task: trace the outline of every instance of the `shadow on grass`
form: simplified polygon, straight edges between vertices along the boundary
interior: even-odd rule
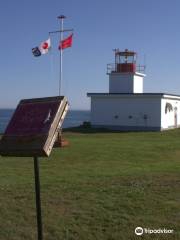
[[[89,127],[79,126],[77,127],[63,128],[63,132],[70,132],[77,133],[88,134],[103,133],[122,133],[137,132],[135,131],[127,131],[117,130],[113,130],[105,128],[95,128]]]
[[[79,127],[75,127],[65,128],[64,127],[63,132],[67,132],[82,133],[86,133],[84,134],[89,133],[107,133],[116,132],[114,131],[103,128],[97,128],[99,129],[89,127],[77,126]]]

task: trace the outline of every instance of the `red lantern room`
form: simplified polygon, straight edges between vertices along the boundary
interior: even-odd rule
[[[143,65],[138,65],[137,67],[137,53],[133,51],[129,51],[128,49],[125,49],[125,51],[121,51],[118,49],[114,49],[115,55],[115,63],[107,64],[107,74],[116,73],[132,73],[139,72],[144,73],[145,69],[145,66]]]
[[[115,50],[115,72],[131,72],[135,73],[136,71],[136,54],[137,56],[136,52],[130,51],[127,50],[129,49],[125,49],[125,51],[120,51],[116,49]]]
[[[135,73],[137,70],[136,64],[137,54],[136,52],[130,51],[127,49],[124,50],[126,51],[119,51],[119,49],[114,49],[115,55],[115,63],[113,64],[108,64],[107,67],[107,74],[114,73]]]

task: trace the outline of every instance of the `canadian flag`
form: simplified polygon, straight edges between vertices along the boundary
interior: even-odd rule
[[[51,42],[49,37],[48,39],[40,44],[39,49],[41,53],[41,54],[45,54],[49,52],[47,51],[49,51],[51,47]]]

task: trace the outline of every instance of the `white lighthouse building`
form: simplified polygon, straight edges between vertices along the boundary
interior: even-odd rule
[[[143,93],[143,83],[145,75],[143,72],[144,70],[144,66],[136,66],[136,53],[128,50],[122,51],[115,49],[115,64],[107,64],[107,73],[109,76],[109,93],[87,93],[87,97],[91,97],[91,126],[97,128],[104,128],[116,130],[133,131],[160,131],[180,127],[180,96],[171,94],[161,93]]]

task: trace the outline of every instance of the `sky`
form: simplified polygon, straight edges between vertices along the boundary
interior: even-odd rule
[[[73,46],[64,50],[63,55],[63,71],[62,92],[69,100],[71,109],[90,109],[90,99],[86,96],[87,92],[108,92],[108,75],[106,75],[106,67],[108,63],[113,63],[114,59],[113,49],[118,48],[121,50],[127,49],[136,51],[138,54],[138,63],[144,64],[144,55],[146,60],[146,76],[144,80],[144,92],[163,92],[175,94],[180,94],[180,79],[179,75],[180,67],[180,0],[113,0],[109,1],[99,0],[53,0],[49,1],[45,0],[0,0],[0,28],[1,32],[0,43],[0,108],[15,108],[20,100],[30,98],[54,96],[58,96],[59,68],[59,52],[58,48],[59,40],[59,34],[54,34],[51,39],[52,45],[51,53],[38,57],[32,55],[31,49],[35,47],[48,38],[48,31],[60,30],[60,23],[57,17],[62,14],[67,17],[64,22],[64,28],[74,28]],[[67,32],[64,37],[68,36]]]

